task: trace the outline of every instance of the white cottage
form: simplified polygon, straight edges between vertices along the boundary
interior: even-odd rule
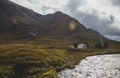
[[[87,49],[88,48],[86,44],[78,44],[76,47],[73,45],[70,46],[70,48],[74,48],[83,49]]]
[[[81,48],[86,49],[87,47],[87,45],[85,44],[78,44],[77,48],[79,49],[83,49]]]

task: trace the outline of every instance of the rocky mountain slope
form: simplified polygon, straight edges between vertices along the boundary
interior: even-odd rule
[[[80,23],[75,19],[66,14],[65,14],[61,12],[57,12],[53,14],[43,15],[38,14],[29,9],[26,8],[18,5],[14,3],[7,0],[0,0],[0,33],[8,36],[8,33],[10,37],[10,35],[14,35],[14,37],[19,39],[20,38],[32,37],[39,36],[47,36],[57,38],[66,39],[83,40],[92,40],[94,41],[99,39],[98,32],[94,31],[94,33],[92,29],[89,29],[85,28],[85,26]]]

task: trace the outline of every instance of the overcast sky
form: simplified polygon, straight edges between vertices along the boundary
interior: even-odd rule
[[[120,0],[10,0],[16,3],[24,6],[35,11],[36,12],[44,15],[46,14],[53,13],[57,11],[63,11],[61,12],[66,13],[73,17],[77,19],[88,28],[90,28],[94,29],[98,31],[108,38],[115,40],[120,41]]]

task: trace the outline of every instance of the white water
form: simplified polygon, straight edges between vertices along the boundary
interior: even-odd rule
[[[78,65],[76,65],[74,69],[66,69],[58,73],[58,77],[61,78],[120,78],[120,54],[114,54],[112,55],[100,55],[88,57],[85,58],[87,59],[83,59]]]

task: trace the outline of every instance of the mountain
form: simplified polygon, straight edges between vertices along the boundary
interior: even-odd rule
[[[0,32],[1,36],[0,39],[5,39],[5,38],[9,39],[9,37],[12,38],[16,39],[27,38],[35,37],[40,36],[44,36],[53,38],[66,39],[72,40],[85,41],[89,42],[92,41],[99,41],[99,33],[94,30],[90,29],[88,29],[82,24],[74,18],[70,17],[70,16],[59,11],[53,14],[43,15],[38,14],[31,10],[16,4],[10,1],[6,0],[0,0]],[[104,37],[103,35],[103,39],[108,40]]]
[[[14,2],[11,2],[7,0],[0,0],[0,18],[1,22],[0,29],[0,33],[11,32],[15,31],[14,32],[23,30],[23,28],[25,32],[27,30],[25,29],[30,29],[33,25],[33,23],[34,25],[39,18],[40,20],[41,15],[34,12],[33,11],[18,5],[13,3]]]

